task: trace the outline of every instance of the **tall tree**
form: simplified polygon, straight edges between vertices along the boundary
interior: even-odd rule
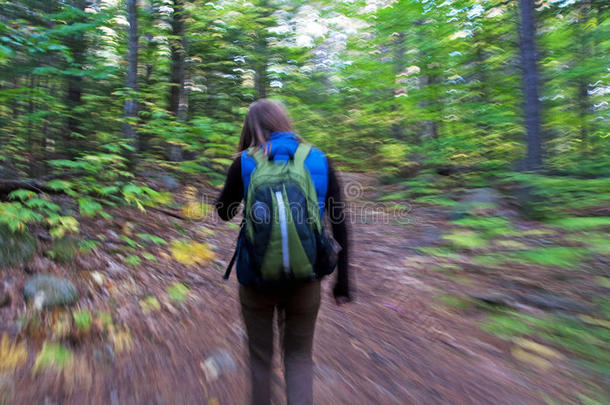
[[[81,29],[76,29],[70,34],[66,36],[66,44],[71,51],[72,59],[72,70],[75,72],[67,75],[67,85],[66,98],[69,111],[67,121],[67,133],[64,139],[66,150],[70,152],[70,155],[74,155],[82,146],[85,136],[82,127],[82,122],[83,118],[81,112],[83,89],[83,75],[79,73],[85,65],[86,59],[87,43],[84,31]],[[77,25],[79,19],[86,17],[85,10],[87,6],[87,0],[72,0],[67,3],[73,8],[75,20],[71,22]]]
[[[527,153],[525,161],[525,168],[528,170],[535,170],[542,167],[542,138],[540,116],[539,83],[538,58],[536,46],[536,32],[535,9],[534,0],[520,0],[520,43],[522,74],[522,80],[524,100],[523,108],[527,138]]]
[[[137,141],[137,135],[135,127],[135,121],[137,114],[137,101],[136,94],[138,87],[138,80],[137,76],[138,64],[138,9],[137,0],[126,0],[128,28],[128,66],[126,78],[126,87],[128,91],[128,95],[124,102],[124,112],[126,120],[124,124],[124,134],[131,147],[134,148]],[[134,153],[129,153],[130,157],[130,162],[133,164]]]
[[[170,78],[171,84],[169,98],[169,109],[180,121],[185,121],[187,116],[188,106],[187,94],[185,89],[186,69],[186,52],[187,54],[185,31],[185,15],[184,0],[174,0],[172,17],[171,22],[172,32],[172,36],[170,40],[171,58]]]
[[[269,85],[269,79],[267,73],[267,69],[269,62],[269,58],[268,29],[273,22],[272,17],[273,11],[267,0],[263,0],[258,3],[259,9],[259,14],[257,20],[261,27],[255,32],[254,57],[254,62],[253,66],[255,73],[255,86],[257,98],[266,98]]]
[[[174,0],[173,5],[173,11],[171,19],[172,35],[170,39],[171,60],[170,71],[170,78],[171,86],[169,90],[169,111],[181,122],[186,122],[188,110],[188,102],[187,93],[185,88],[186,70],[186,56],[187,50],[185,32],[185,4],[184,0]],[[171,143],[169,153],[170,160],[178,161],[182,160],[182,150],[180,146]]]

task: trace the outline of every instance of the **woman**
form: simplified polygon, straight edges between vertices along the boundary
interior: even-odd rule
[[[288,285],[267,287],[252,282],[254,276],[251,269],[238,267],[237,273],[240,284],[239,294],[242,313],[247,331],[250,361],[252,405],[270,405],[271,366],[273,347],[273,317],[276,309],[282,346],[288,405],[313,404],[313,373],[312,348],[315,324],[320,303],[320,280],[310,281]],[[281,150],[294,152],[301,141],[293,132],[291,122],[283,108],[279,104],[262,98],[251,105],[245,118],[239,145],[240,156],[235,159],[229,170],[225,185],[216,204],[217,212],[222,220],[229,220],[237,214],[239,204],[245,196],[251,175],[256,167],[256,162],[250,155],[248,148],[262,148],[265,152]],[[339,183],[328,159],[319,149],[312,148],[305,161],[305,166],[311,176],[318,198],[322,215],[326,212],[332,225],[333,236],[342,248],[338,260],[338,274],[333,293],[336,303],[340,304],[350,301],[350,291],[348,279],[348,254],[347,231]]]

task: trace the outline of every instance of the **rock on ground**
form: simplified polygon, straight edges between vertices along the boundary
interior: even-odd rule
[[[50,308],[58,306],[68,306],[74,304],[78,299],[78,290],[72,282],[66,279],[50,275],[38,274],[28,279],[24,286],[24,294],[27,301],[34,301],[35,305],[44,308]]]

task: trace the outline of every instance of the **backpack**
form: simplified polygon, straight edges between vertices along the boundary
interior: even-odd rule
[[[256,167],[251,175],[245,199],[244,217],[238,239],[236,251],[223,278],[228,279],[233,264],[237,256],[238,271],[242,266],[255,273],[255,284],[272,284],[287,281],[304,281],[318,279],[332,272],[336,264],[336,250],[331,238],[327,236],[323,230],[316,191],[309,172],[305,165],[305,161],[311,149],[311,145],[300,143],[288,160],[274,160],[272,155],[266,155],[260,147],[248,151],[256,162]]]

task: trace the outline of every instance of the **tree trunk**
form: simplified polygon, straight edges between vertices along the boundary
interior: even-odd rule
[[[127,19],[129,24],[128,31],[128,66],[126,80],[126,87],[130,93],[124,103],[124,113],[126,121],[124,124],[124,135],[130,146],[135,147],[137,140],[137,134],[134,124],[137,114],[137,102],[135,95],[138,87],[137,79],[138,57],[138,30],[137,21],[138,17],[137,0],[127,0],[126,4],[127,8]],[[135,163],[133,160],[135,156],[131,150],[127,152],[129,165],[131,168]]]
[[[255,72],[254,77],[254,82],[257,99],[266,98],[268,95],[268,91],[270,83],[267,73],[267,66],[269,62],[269,45],[267,39],[268,19],[273,15],[273,10],[266,0],[260,3],[262,11],[259,15],[260,20],[263,27],[256,33],[255,46],[255,51],[256,57],[253,68]]]
[[[266,72],[266,64],[267,64],[265,60],[258,62],[255,68],[255,78],[254,76],[255,83],[256,97],[257,99],[266,98],[267,94],[268,80]],[[264,46],[266,47],[266,43]]]
[[[268,46],[266,38],[262,38],[257,41],[256,49],[257,51],[257,59],[255,63],[254,70],[254,80],[256,95],[256,99],[266,98],[268,93],[267,94],[267,90],[269,85],[269,81],[267,75],[267,58]]]
[[[403,33],[398,33],[393,44],[394,50],[393,71],[396,85],[398,82],[400,75],[405,69],[406,65],[405,61],[406,47],[405,41],[406,35]],[[391,132],[393,138],[397,140],[404,141],[404,127],[401,119],[396,119],[393,115],[392,119]],[[399,94],[400,86],[397,88],[393,88],[391,97],[397,100],[395,95]],[[390,111],[393,113],[397,111],[399,107],[396,103],[390,106]]]
[[[433,114],[441,110],[440,102],[440,97],[432,97],[432,91],[425,87],[436,84],[438,80],[434,71],[436,67],[430,54],[431,50],[420,50],[419,55],[421,71],[427,73],[421,75],[418,84],[420,89],[424,89],[424,92],[427,92],[427,98],[425,98],[418,104],[424,109],[431,113],[433,119],[421,120],[421,134],[415,138],[415,143],[421,143],[427,139],[438,139],[439,128],[439,124],[436,119],[441,114]],[[428,40],[421,30],[418,30],[418,40],[422,43]],[[417,20],[414,25],[423,26],[427,24],[425,20]]]
[[[152,75],[154,70],[155,54],[157,47],[153,41],[153,33],[149,29],[143,36],[143,42],[142,51],[144,58],[144,76],[141,82],[142,95],[146,97],[144,105],[140,104],[138,107],[140,111],[150,112],[150,107],[146,107],[147,104],[153,102],[151,95],[149,94],[152,83]],[[145,131],[146,132],[138,134],[137,148],[138,152],[148,152],[150,148],[150,143],[151,135]],[[148,24],[154,27],[156,25],[158,16],[156,7],[154,1],[150,1],[148,5],[148,12],[150,20]],[[140,116],[140,124],[144,126],[146,119]]]
[[[83,78],[79,75],[71,75],[67,77],[66,102],[69,112],[67,120],[67,133],[64,139],[64,147],[69,156],[75,156],[84,146],[85,135],[81,126],[82,122],[81,114],[76,110],[82,106]],[[73,58],[72,65],[78,69],[82,69],[86,62],[86,56],[87,44],[82,31],[77,31],[67,39],[67,45],[71,52]],[[87,5],[87,0],[75,0],[71,2],[72,6],[84,11]]]
[[[535,40],[536,33],[535,18],[535,9],[534,0],[520,0],[520,12],[521,16],[520,33],[520,43],[522,72],[522,80],[524,99],[524,114],[527,139],[527,154],[525,162],[525,166],[526,170],[535,170],[542,167],[542,140],[540,116],[539,85],[538,58]]]
[[[430,120],[423,120],[422,122],[423,130],[421,138],[438,139],[438,122],[434,119]],[[439,108],[438,106],[439,102],[434,100],[434,102],[430,96],[429,100],[425,100],[421,102],[421,106],[428,110],[430,112],[436,113]],[[421,76],[420,82],[420,86],[423,88],[429,85],[433,85],[437,83],[437,77],[431,73],[428,75]]]
[[[185,70],[186,46],[184,16],[184,0],[174,0],[172,20],[171,22],[173,39],[170,42],[171,57],[170,76],[171,85],[169,96],[169,109],[178,120],[185,122],[187,117],[187,108],[188,110],[187,95],[185,89]],[[173,161],[182,161],[182,148],[178,145],[170,144],[168,152],[169,159]]]
[[[588,81],[589,77],[587,73],[580,73],[576,79],[578,112],[579,116],[581,152],[585,155],[590,151],[589,139],[589,113],[591,108],[590,97],[588,91]],[[581,4],[578,10],[578,21],[575,27],[577,40],[579,43],[578,60],[575,61],[574,66],[584,63],[590,59],[595,45],[587,42],[587,33],[584,29],[588,21],[587,15],[591,5],[589,1],[585,0]]]

